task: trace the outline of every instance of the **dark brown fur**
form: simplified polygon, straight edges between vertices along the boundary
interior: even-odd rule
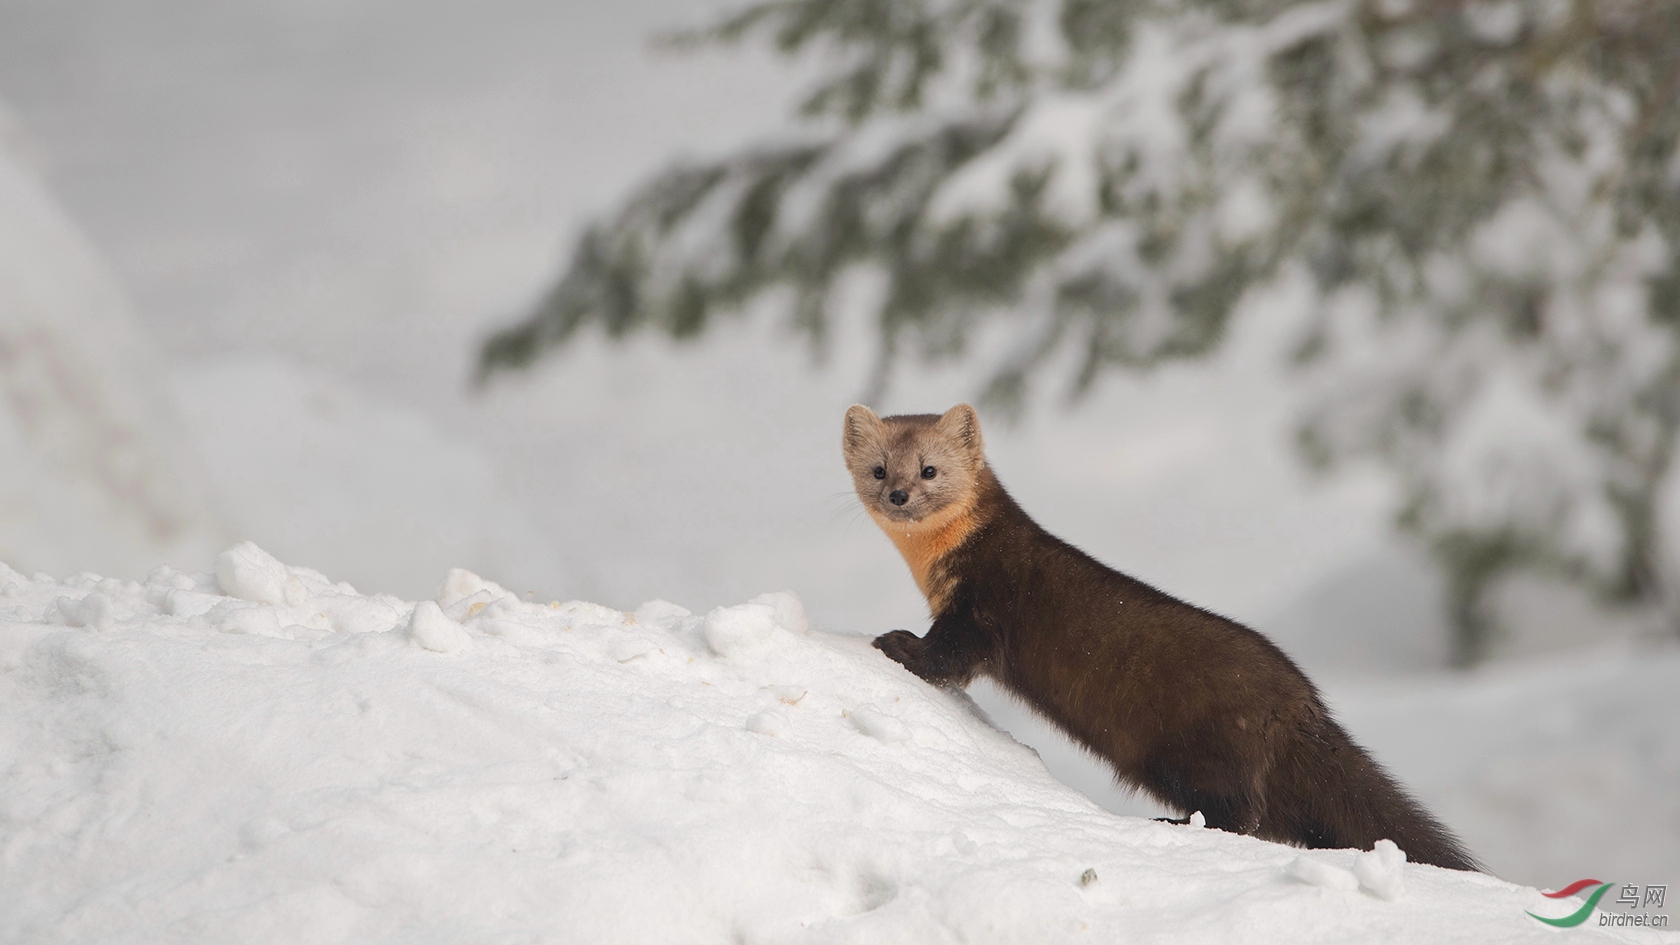
[[[898,629],[873,641],[884,653],[932,684],[963,687],[979,673],[992,677],[1113,767],[1118,777],[1182,813],[1202,812],[1209,826],[1308,847],[1370,849],[1377,839],[1392,839],[1415,861],[1463,871],[1479,868],[1450,832],[1417,804],[1332,718],[1315,687],[1286,655],[1259,633],[1114,571],[1042,529],[1014,502],[986,465],[975,412],[964,404],[945,414],[879,418],[862,406],[848,411],[844,444],[849,469],[866,508],[903,553],[932,609],[932,626],[923,638]],[[896,490],[904,493],[902,506],[888,500]]]

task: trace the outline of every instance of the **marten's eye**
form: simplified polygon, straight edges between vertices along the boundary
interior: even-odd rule
[[[884,479],[886,476],[886,471],[884,466],[879,466],[874,467],[873,472],[874,477],[878,480]]]
[[[922,468],[921,473],[921,477],[924,479],[931,479],[935,478],[937,471],[935,467],[930,465]]]

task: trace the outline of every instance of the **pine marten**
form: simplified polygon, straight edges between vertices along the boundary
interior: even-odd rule
[[[1395,841],[1414,861],[1462,871],[1480,868],[1455,837],[1416,802],[1333,720],[1315,687],[1283,652],[1255,630],[1190,605],[1105,566],[1037,525],[1006,492],[986,462],[977,414],[966,404],[939,415],[879,416],[860,404],[846,413],[843,444],[846,463],[864,508],[899,548],[930,608],[933,623],[923,638],[899,629],[877,636],[873,646],[931,684],[963,687],[979,673],[991,677],[1112,766],[1120,782],[1144,791],[1185,816],[1200,810],[1209,826],[1306,847],[1370,849],[1379,838]]]

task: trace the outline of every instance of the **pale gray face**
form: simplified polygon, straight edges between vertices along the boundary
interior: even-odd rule
[[[910,523],[922,521],[973,495],[977,473],[984,463],[978,420],[972,408],[962,404],[943,415],[911,415],[880,418],[866,407],[854,406],[847,412],[843,444],[844,456],[858,495],[866,509],[887,520]]]

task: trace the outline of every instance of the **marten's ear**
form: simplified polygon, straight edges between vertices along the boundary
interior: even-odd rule
[[[843,443],[843,452],[849,457],[876,439],[884,426],[880,418],[869,408],[858,403],[849,408],[845,416]]]
[[[937,423],[936,428],[941,435],[959,444],[976,460],[982,460],[984,455],[983,442],[976,410],[968,404],[959,404],[942,415]]]

